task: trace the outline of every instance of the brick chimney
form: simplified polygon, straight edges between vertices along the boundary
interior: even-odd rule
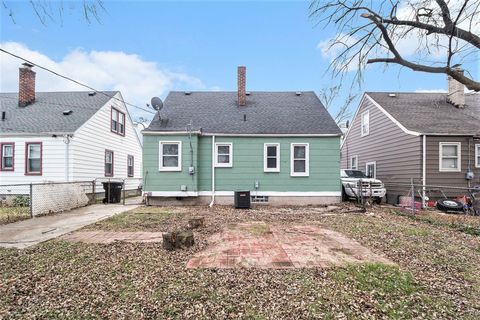
[[[19,107],[24,107],[34,102],[35,100],[35,77],[36,73],[32,69],[33,65],[27,63],[23,63],[19,70],[19,99],[18,101]]]
[[[237,79],[238,106],[245,106],[246,104],[246,67],[244,66],[238,66]]]
[[[464,85],[450,76],[448,76],[448,91],[447,100],[456,107],[459,108],[464,108],[465,104],[465,100]],[[463,74],[464,70],[457,68],[456,71],[461,73]]]

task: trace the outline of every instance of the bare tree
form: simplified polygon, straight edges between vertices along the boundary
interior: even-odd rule
[[[336,113],[332,115],[336,123],[340,124],[344,122],[352,116],[350,106],[351,108],[352,103],[355,99],[356,95],[350,93],[343,101],[339,103],[340,106]],[[319,96],[325,107],[332,114],[332,108],[336,101],[339,97],[340,89],[341,91],[341,86],[337,85],[326,88],[320,90]]]
[[[76,2],[68,1],[65,5],[64,1],[55,2],[44,0],[29,0],[28,2],[32,10],[32,14],[44,25],[47,25],[47,22],[50,22],[63,24],[63,20],[66,10],[71,11],[76,10],[80,7],[84,18],[89,24],[94,20],[100,23],[100,16],[101,12],[106,12],[104,5],[102,0],[84,0]],[[16,24],[15,13],[15,4],[10,4],[10,1],[2,0],[2,6],[14,24]]]
[[[342,75],[354,67],[357,71],[355,78],[360,84],[366,65],[375,63],[396,64],[417,71],[448,75],[462,83],[470,90],[480,91],[480,83],[470,72],[459,68],[463,63],[478,62],[480,51],[480,38],[478,34],[480,25],[480,1],[476,0],[381,0],[377,1],[365,0],[314,0],[310,5],[310,16],[322,23],[336,26],[337,34],[328,44],[326,49],[337,53],[330,66],[335,75]],[[415,45],[414,52],[404,53],[412,43]],[[478,78],[478,72],[474,75]]]

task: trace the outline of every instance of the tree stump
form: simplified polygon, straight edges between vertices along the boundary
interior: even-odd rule
[[[197,218],[193,218],[188,221],[188,228],[191,229],[195,229],[203,226],[204,224],[204,217],[195,217]]]
[[[162,235],[163,241],[163,246],[166,250],[171,251],[181,248],[185,248],[190,247],[194,245],[194,239],[193,232],[188,230],[189,231],[182,231],[172,232],[166,233]]]

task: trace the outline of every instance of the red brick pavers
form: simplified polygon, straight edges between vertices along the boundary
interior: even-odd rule
[[[162,232],[119,232],[97,231],[80,231],[62,236],[61,239],[75,242],[94,243],[100,243],[105,244],[112,243],[118,241],[147,243],[152,242],[162,242]]]
[[[228,227],[223,232],[216,234],[209,238],[210,246],[205,250],[198,253],[188,261],[187,268],[227,268],[248,267],[281,269],[311,267],[326,267],[357,262],[380,262],[391,264],[389,260],[372,252],[355,241],[347,238],[339,233],[313,225],[297,225],[293,226],[277,225],[268,225],[262,222],[247,222]]]

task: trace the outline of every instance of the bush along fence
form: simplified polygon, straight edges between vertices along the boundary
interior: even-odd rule
[[[60,182],[53,182],[33,184],[24,184],[0,185],[0,221],[4,215],[8,217],[3,219],[9,221],[8,216],[32,217],[42,215],[62,212],[96,203],[105,198],[109,198],[103,203],[111,203],[113,202],[125,204],[125,198],[129,196],[141,194],[141,179],[110,179],[100,178],[92,181]],[[113,193],[109,191],[113,185],[119,186],[118,193],[115,198],[112,197]]]

